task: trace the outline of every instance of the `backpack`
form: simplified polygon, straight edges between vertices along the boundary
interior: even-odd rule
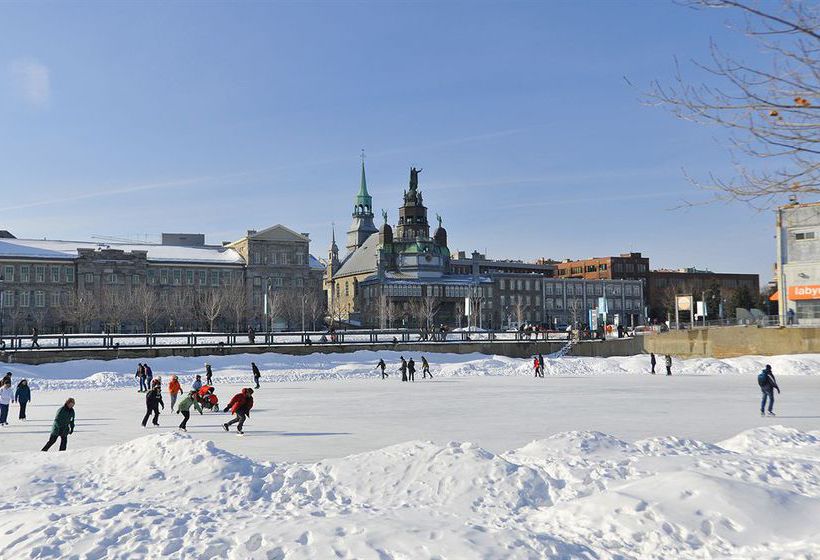
[[[764,369],[757,377],[758,383],[760,387],[767,387],[769,384],[768,376],[766,371]]]

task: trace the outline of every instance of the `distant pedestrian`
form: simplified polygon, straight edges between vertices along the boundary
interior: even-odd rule
[[[40,350],[40,346],[38,342],[39,334],[38,330],[35,326],[34,328],[32,328],[31,336],[32,340],[31,349],[33,350],[35,346]]]
[[[206,376],[206,384],[209,385],[213,385],[212,380],[213,374],[211,365],[208,363],[205,364]]]
[[[433,377],[430,371],[430,367],[428,362],[426,359],[426,357],[422,356],[421,358],[422,362],[423,378],[426,378],[429,374],[429,376],[432,380]]]
[[[260,370],[254,362],[251,363],[252,369],[252,371],[256,389],[259,389],[260,387],[259,381],[261,376]]]
[[[788,309],[787,314],[787,324],[790,325],[794,325],[795,323],[795,313],[794,309]]]
[[[387,375],[385,371],[386,367],[386,365],[383,359],[380,359],[376,367],[381,370],[381,379],[386,379]]]
[[[414,376],[415,372],[415,363],[412,357],[411,357],[407,364],[408,376],[408,380],[414,382],[415,380]]]
[[[774,390],[776,389],[779,395],[780,394],[780,390],[773,374],[771,366],[767,364],[758,376],[758,382],[762,392],[762,398],[760,412],[763,417],[765,414],[765,408],[768,399],[768,413],[771,417],[776,415],[773,411],[774,401]]]
[[[544,378],[545,367],[545,363],[543,355],[540,353],[538,354],[539,370],[540,377]]]
[[[170,397],[170,402],[171,410],[173,410],[178,397],[182,392],[181,385],[177,375],[172,375],[168,386]]]
[[[536,378],[540,377],[539,372],[540,368],[540,364],[539,360],[537,356],[533,356],[533,363],[534,375]]]
[[[400,356],[401,362],[400,369],[402,376],[402,382],[406,382],[408,380],[407,377],[407,369],[408,365],[406,360],[405,360],[403,356]]]
[[[140,387],[138,392],[144,392],[148,390],[148,387],[146,383],[146,376],[145,369],[142,363],[139,363],[136,371],[135,376],[139,381]]]
[[[164,410],[164,405],[159,384],[154,384],[150,390],[146,393],[146,412],[141,424],[146,427],[149,417],[153,414],[152,424],[155,426],[159,426],[158,420],[160,413],[160,405]]]
[[[26,409],[27,405],[31,400],[31,391],[26,379],[22,379],[17,386],[14,397],[14,401],[18,403],[20,408],[19,415],[19,420],[26,420]]]
[[[146,363],[143,365],[145,373],[145,380],[146,386],[149,390],[150,389],[152,385],[153,374],[152,370],[149,365]]]
[[[249,344],[255,344],[255,332],[253,328],[249,326],[247,335],[248,337]]]
[[[65,451],[67,447],[67,441],[68,435],[73,433],[75,426],[75,410],[74,412],[75,400],[70,397],[58,411],[53,422],[50,436],[42,451],[46,453],[56,441],[59,436],[60,440],[59,451]]]
[[[203,410],[197,397],[197,391],[193,390],[181,399],[177,409],[177,413],[183,415],[183,420],[179,426],[182,431],[187,431],[187,423],[190,418],[190,408],[193,406],[202,416]]]
[[[655,369],[657,361],[654,353],[650,354],[651,374],[656,374]]]
[[[253,396],[253,388],[246,388],[233,397],[224,410],[226,413],[229,409],[236,417],[223,425],[224,430],[229,432],[229,428],[232,424],[237,423],[237,431],[240,435],[244,434],[243,429],[244,423],[249,416],[254,403]]]
[[[0,388],[0,425],[8,425],[8,414],[9,408],[14,396],[14,392],[11,386],[11,382],[6,379]]]
[[[198,391],[203,385],[201,378],[201,375],[196,375],[194,381],[192,385],[192,389]]]
[[[671,355],[667,354],[666,356],[665,354],[665,359],[666,375],[669,375],[668,376],[672,374],[671,370],[672,366],[672,359]]]

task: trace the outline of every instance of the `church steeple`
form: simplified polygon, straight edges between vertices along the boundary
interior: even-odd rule
[[[329,262],[335,269],[335,265],[339,263],[338,252],[338,247],[336,243],[335,234],[335,222],[332,226],[332,242],[329,251]]]
[[[354,209],[352,215],[353,219],[350,230],[348,231],[347,248],[348,252],[353,252],[364,243],[369,236],[378,231],[373,222],[372,199],[367,190],[366,176],[364,160],[365,159],[364,150],[362,150],[361,159],[361,177],[359,191],[355,198]]]

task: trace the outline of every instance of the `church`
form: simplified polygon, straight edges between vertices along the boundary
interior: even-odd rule
[[[329,317],[335,322],[368,327],[388,328],[462,324],[465,317],[480,309],[482,313],[492,313],[492,278],[475,275],[454,274],[451,268],[446,232],[439,215],[436,229],[431,237],[428,214],[419,185],[421,169],[411,168],[408,188],[404,191],[395,228],[389,224],[387,211],[382,211],[382,225],[375,227],[372,198],[368,193],[364,162],[362,161],[360,187],[354,201],[351,227],[347,233],[346,253],[340,257],[334,230],[326,267],[324,281]],[[480,317],[472,323],[479,325]]]

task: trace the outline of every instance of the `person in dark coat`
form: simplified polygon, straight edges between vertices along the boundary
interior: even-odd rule
[[[544,378],[545,364],[544,357],[540,352],[538,355],[539,369],[539,373],[540,377]]]
[[[143,364],[139,363],[136,371],[135,376],[139,381],[140,385],[138,392],[144,392],[148,390],[146,383],[146,376],[145,369]]]
[[[225,408],[223,412],[231,411],[236,417],[223,425],[224,430],[229,432],[229,428],[232,424],[237,423],[237,433],[243,434],[243,428],[245,420],[250,416],[250,411],[254,404],[254,400],[252,396],[254,391],[252,388],[246,388],[234,396]]]
[[[12,381],[12,372],[8,371],[5,375],[0,382],[0,386],[2,386],[7,380],[10,384]]]
[[[249,326],[247,336],[248,334],[248,339],[250,344],[255,344],[255,332],[253,328]]]
[[[23,379],[18,383],[15,394],[14,401],[18,403],[20,408],[19,415],[20,420],[26,420],[26,409],[27,405],[31,400],[31,391],[26,379]]]
[[[430,371],[429,363],[428,362],[424,356],[421,357],[422,362],[423,378],[427,378],[427,374],[432,380],[433,377]]]
[[[779,395],[780,394],[780,390],[772,371],[771,366],[767,364],[758,376],[758,382],[762,392],[762,398],[760,411],[761,416],[765,416],[765,409],[768,398],[768,413],[771,417],[776,415],[773,411],[774,399],[774,390],[776,389]]]
[[[407,370],[408,364],[406,360],[401,355],[401,362],[400,369],[402,376],[402,382],[406,382],[408,380],[407,377]]]
[[[213,385],[212,380],[213,374],[211,365],[208,363],[205,364],[206,374],[206,384],[209,385]]]
[[[252,371],[256,389],[259,389],[260,387],[259,381],[261,376],[260,370],[254,362],[253,361],[251,365],[252,367]]]
[[[35,346],[40,350],[40,346],[38,342],[39,335],[38,330],[35,326],[32,330],[31,337],[32,341],[31,348],[33,350]]]
[[[650,354],[651,374],[656,374],[655,369],[657,361],[656,362],[656,357],[653,352]]]
[[[161,386],[158,382],[153,384],[151,389],[146,394],[146,412],[141,424],[145,428],[152,413],[154,416],[152,422],[153,426],[159,426],[158,420],[160,412],[159,408],[161,405],[164,410],[164,404],[161,392]]]
[[[152,370],[146,362],[143,366],[145,374],[145,382],[147,390],[151,390],[149,389],[153,386],[152,382],[153,378],[153,374]]]
[[[387,375],[385,371],[386,368],[386,364],[383,359],[380,359],[377,365],[377,369],[381,369],[381,379],[386,379]]]
[[[666,375],[671,375],[672,361],[672,356],[667,354],[665,357]]]
[[[415,363],[412,356],[408,362],[407,361],[408,379],[410,381],[415,381],[414,375],[415,373]]]
[[[46,453],[59,437],[61,439],[59,450],[64,452],[67,448],[67,441],[68,435],[73,433],[75,425],[75,410],[74,412],[75,400],[70,397],[58,411],[54,419],[50,436],[42,451]]]

